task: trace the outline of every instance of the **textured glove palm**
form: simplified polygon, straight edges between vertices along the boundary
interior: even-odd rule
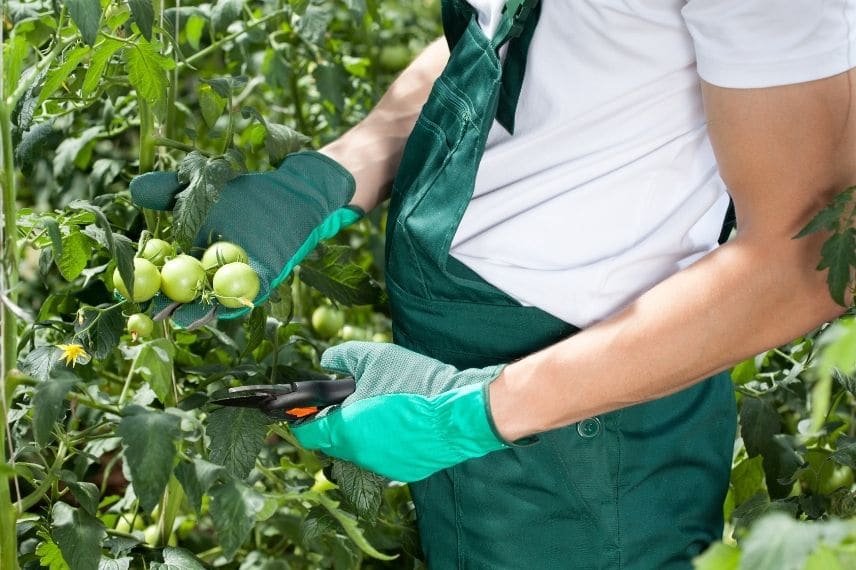
[[[271,291],[283,281],[300,261],[322,240],[333,236],[342,228],[358,220],[362,215],[360,209],[346,206],[354,195],[355,183],[351,174],[334,160],[314,151],[305,151],[288,155],[277,169],[269,172],[239,175],[228,182],[208,214],[194,240],[194,248],[204,249],[210,242],[222,239],[238,244],[247,251],[250,265],[260,274],[261,291],[254,301],[257,305],[267,299]],[[175,206],[176,195],[185,189],[174,172],[153,172],[136,177],[131,181],[130,188],[133,201],[142,207],[157,210],[170,210]],[[178,308],[171,317],[177,324],[186,326],[204,316],[212,307],[196,301]],[[219,306],[218,313],[219,318],[232,318],[245,314],[249,308],[230,309]],[[159,294],[155,299],[156,311],[170,303]]]
[[[317,418],[292,427],[293,432],[303,447],[320,450],[329,455],[351,461],[365,468],[398,481],[413,482],[464,461],[506,447],[493,428],[486,399],[487,385],[500,374],[503,366],[462,370],[392,344],[359,342],[349,342],[329,349],[322,355],[322,366],[331,371],[352,375],[357,382],[355,392],[338,407]]]

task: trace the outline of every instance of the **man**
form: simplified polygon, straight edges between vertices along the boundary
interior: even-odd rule
[[[357,378],[357,391],[341,407],[293,428],[301,443],[411,484],[426,560],[431,568],[682,568],[722,532],[721,504],[727,487],[735,425],[732,389],[725,369],[743,359],[792,339],[842,312],[829,296],[824,273],[816,271],[822,237],[792,238],[836,193],[856,182],[856,115],[852,96],[856,70],[856,5],[846,0],[712,0],[533,2],[501,0],[449,0],[443,4],[447,41],[431,44],[399,77],[368,118],[321,152],[289,157],[280,189],[328,176],[312,193],[337,196],[317,217],[336,228],[298,239],[304,250],[385,199],[392,186],[387,242],[387,279],[397,346],[349,342],[324,353],[324,366]],[[731,194],[739,232],[727,244],[716,247]],[[270,280],[275,283],[297,263],[290,253],[274,264],[286,268]],[[239,229],[225,236],[243,244]]]

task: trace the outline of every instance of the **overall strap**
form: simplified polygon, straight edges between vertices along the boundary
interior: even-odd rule
[[[540,13],[541,6],[539,0],[507,0],[503,10],[501,22],[491,42],[491,46],[496,52],[507,43],[508,47],[502,71],[499,102],[496,119],[508,132],[513,134],[515,113],[523,81],[528,51]],[[462,36],[476,11],[464,0],[442,0],[442,16],[445,35],[451,51]]]

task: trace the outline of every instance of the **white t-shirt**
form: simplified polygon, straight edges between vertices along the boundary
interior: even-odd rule
[[[652,286],[714,249],[729,200],[707,136],[698,78],[719,86],[737,88],[763,87],[816,80],[856,67],[856,0],[542,0],[542,13],[531,44],[513,138],[495,122],[478,173],[474,194],[452,244],[452,254],[489,282],[526,305],[534,305],[574,325],[585,327],[616,312]],[[471,0],[488,35],[495,29],[504,0]]]

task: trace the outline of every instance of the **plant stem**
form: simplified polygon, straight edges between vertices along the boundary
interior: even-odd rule
[[[4,101],[0,100],[0,146],[2,150],[2,205],[3,221],[2,236],[3,260],[0,279],[0,288],[14,304],[17,300],[18,264],[16,213],[15,167],[13,157],[11,134],[11,123],[9,110]],[[12,310],[3,302],[0,314],[0,336],[2,336],[2,349],[0,367],[0,466],[6,466],[6,448],[7,412],[6,375],[16,364],[17,356],[17,318]],[[12,504],[9,479],[14,477],[1,476],[0,481],[0,568],[14,570],[18,569],[17,554],[16,512]],[[5,74],[5,68],[0,64],[0,74]],[[0,93],[1,100],[4,94]]]
[[[222,45],[235,39],[246,33],[253,28],[257,27],[275,18],[285,14],[291,9],[285,8],[273,12],[264,17],[249,23],[241,30],[225,36],[214,42],[205,48],[186,58],[182,62],[178,62],[176,68],[183,68],[219,49]]]
[[[140,128],[140,143],[139,166],[139,174],[143,174],[154,170],[155,156],[154,120],[152,111],[147,101],[139,96]],[[143,209],[147,230],[157,237],[156,231],[158,226],[156,213],[147,209]]]

